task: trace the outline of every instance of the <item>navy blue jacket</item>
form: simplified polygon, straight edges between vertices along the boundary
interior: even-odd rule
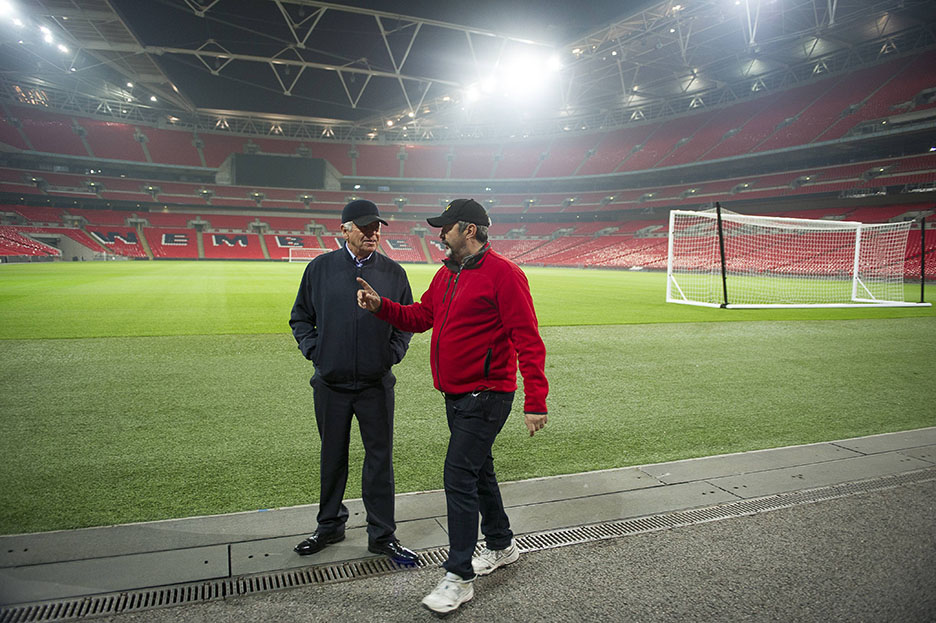
[[[306,267],[291,314],[289,323],[300,350],[316,366],[313,381],[319,380],[336,389],[357,390],[380,383],[392,366],[402,361],[413,333],[398,330],[357,305],[356,293],[359,288],[356,278],[362,277],[383,295],[402,304],[411,304],[413,299],[406,273],[398,263],[377,252],[359,268],[345,247],[314,258]]]

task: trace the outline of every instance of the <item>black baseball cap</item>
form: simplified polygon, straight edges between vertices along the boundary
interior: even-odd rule
[[[483,206],[473,199],[460,198],[452,201],[445,209],[442,214],[436,217],[428,218],[427,221],[432,227],[442,227],[462,221],[473,223],[480,226],[490,226],[490,220]]]
[[[362,199],[358,199],[350,202],[343,208],[341,218],[342,223],[352,222],[359,227],[368,225],[378,221],[384,225],[389,224],[380,217],[377,205],[369,200]]]

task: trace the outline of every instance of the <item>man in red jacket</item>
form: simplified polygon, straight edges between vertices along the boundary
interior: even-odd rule
[[[516,387],[517,361],[524,380],[524,419],[531,436],[546,424],[548,384],[544,374],[545,354],[527,278],[517,265],[492,250],[487,241],[490,221],[484,208],[472,199],[456,199],[437,217],[427,219],[431,226],[441,228],[440,238],[447,247],[447,258],[418,303],[403,305],[381,296],[359,277],[358,304],[397,328],[409,332],[423,332],[431,328],[430,362],[435,388],[444,393],[450,438],[443,471],[450,545],[446,576],[422,602],[425,607],[438,613],[450,612],[473,597],[473,579],[517,560],[519,556],[493,469],[492,445],[510,413]],[[486,544],[479,556],[472,559],[477,536],[479,511]]]

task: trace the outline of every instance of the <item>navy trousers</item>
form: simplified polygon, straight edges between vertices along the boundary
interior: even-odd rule
[[[492,444],[509,416],[515,393],[485,391],[458,395],[447,394],[445,399],[450,438],[444,466],[444,485],[447,507],[447,519],[450,545],[448,559],[443,565],[446,570],[467,579],[474,578],[471,560],[477,541],[479,512],[481,519],[481,530],[490,549],[503,549],[509,546],[513,535],[503,503],[493,467]]]
[[[394,504],[395,491],[392,453],[395,376],[387,373],[382,384],[355,391],[343,391],[332,388],[319,380],[313,381],[315,414],[321,442],[320,469],[320,505],[317,519],[319,533],[332,534],[343,531],[349,514],[343,501],[348,475],[348,456],[352,416],[357,418],[365,453],[362,472],[362,496],[367,516],[367,532],[370,543],[383,543],[392,539],[395,533]]]

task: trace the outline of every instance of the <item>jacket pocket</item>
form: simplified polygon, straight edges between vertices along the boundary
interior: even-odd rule
[[[491,362],[492,358],[493,350],[494,349],[490,348],[487,351],[486,356],[484,362],[484,378],[487,379],[489,375]]]

